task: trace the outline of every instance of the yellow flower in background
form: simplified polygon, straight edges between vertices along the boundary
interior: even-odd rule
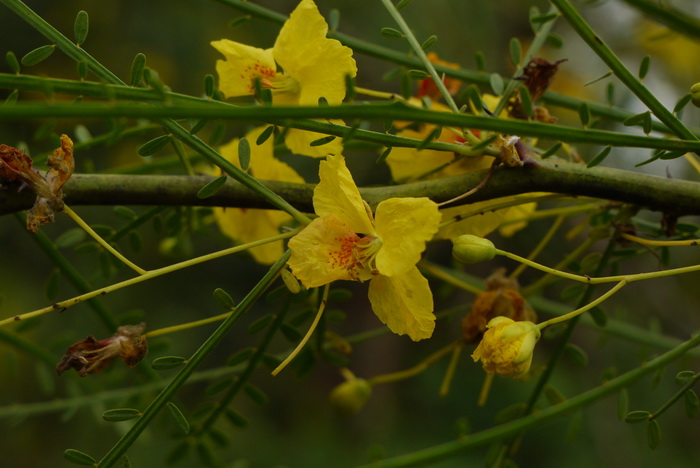
[[[372,307],[378,318],[397,334],[406,334],[415,341],[431,337],[435,323],[432,294],[427,281],[415,267],[427,243],[437,230],[440,219],[437,205],[427,198],[391,198],[379,203],[374,215],[362,199],[342,156],[338,155],[321,162],[319,171],[320,183],[315,187],[313,200],[315,211],[319,216],[288,243],[292,253],[289,263],[293,273],[307,288],[318,287],[337,280],[370,281],[368,294]]]
[[[325,38],[329,28],[313,0],[302,0],[283,26],[272,49],[261,49],[225,39],[211,42],[212,46],[225,56],[227,60],[218,60],[216,65],[220,89],[227,97],[254,95],[254,80],[259,79],[262,86],[271,90],[274,104],[287,105],[317,105],[320,97],[325,98],[330,105],[341,104],[346,92],[345,76],[356,76],[357,68],[350,49],[336,40]],[[312,147],[311,142],[326,135],[290,128],[286,135],[285,143],[292,152],[321,158],[329,154],[341,154],[342,144],[339,138],[324,145]],[[278,71],[278,64],[284,71]]]
[[[653,22],[644,20],[640,22],[637,31],[637,42],[644,51],[653,55],[663,62],[666,78],[672,79],[686,87],[688,81],[694,82],[700,73],[700,64],[697,59],[700,54],[700,43],[671,29]]]
[[[520,230],[527,226],[527,217],[536,211],[537,203],[532,202],[494,210],[489,210],[490,207],[517,200],[520,196],[510,196],[453,207],[449,207],[441,209],[443,223],[456,217],[463,218],[458,221],[445,225],[436,235],[436,239],[446,239],[453,240],[462,235],[469,234],[480,237],[484,237],[496,230],[504,237],[510,237]],[[473,216],[469,214],[482,211],[482,213]],[[530,197],[534,194],[527,194],[526,197]]]
[[[225,208],[215,207],[214,212],[215,218],[222,232],[227,236],[242,243],[246,243],[278,235],[280,225],[290,220],[291,216],[279,210],[249,209],[237,208]],[[250,142],[251,154],[249,168],[249,172],[255,177],[262,180],[274,180],[299,183],[304,183],[303,178],[296,173],[293,169],[273,156],[274,139],[268,138],[261,146],[254,143],[265,128],[260,127],[247,132],[246,137]],[[250,249],[251,254],[257,262],[265,264],[273,264],[284,252],[283,241],[277,241]],[[241,168],[238,153],[239,139],[235,139],[229,143],[219,148],[220,154],[235,165]]]
[[[491,374],[520,377],[524,376],[530,368],[533,356],[534,348],[541,335],[539,328],[531,321],[515,321],[507,317],[499,316],[490,320],[482,339],[472,355],[475,362],[481,361],[485,371]]]

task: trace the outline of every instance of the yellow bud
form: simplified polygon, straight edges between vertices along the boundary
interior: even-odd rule
[[[461,235],[453,241],[453,257],[462,263],[469,264],[477,263],[490,260],[494,258],[496,254],[496,250],[494,244],[487,239],[472,235]]]
[[[354,378],[339,385],[331,391],[329,398],[332,405],[343,413],[348,415],[357,413],[361,410],[371,395],[371,386],[366,380]]]
[[[541,334],[537,325],[529,321],[514,321],[506,317],[499,316],[491,320],[487,326],[488,330],[484,334],[482,340],[472,355],[475,362],[480,360],[488,373],[509,376],[522,377],[527,373],[531,365],[535,345],[539,339]]]

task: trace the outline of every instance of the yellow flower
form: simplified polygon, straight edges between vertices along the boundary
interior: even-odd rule
[[[320,216],[288,242],[292,253],[289,264],[295,276],[308,288],[318,287],[337,280],[370,281],[368,294],[374,312],[393,332],[401,335],[406,334],[415,341],[430,337],[434,328],[433,299],[428,283],[415,266],[427,244],[437,230],[440,219],[437,204],[426,198],[392,198],[379,203],[374,216],[362,199],[342,156],[330,156],[320,164],[320,182],[315,189],[313,199],[315,211]]]
[[[345,76],[356,76],[357,68],[350,48],[343,46],[338,40],[325,38],[329,28],[312,0],[302,0],[283,26],[272,49],[261,49],[225,39],[211,42],[212,46],[225,56],[227,60],[218,60],[216,65],[220,89],[227,97],[254,95],[254,80],[259,79],[262,86],[271,90],[274,104],[318,105],[319,98],[324,97],[330,105],[340,104],[346,95]],[[311,147],[310,142],[326,136],[322,134],[289,128],[285,142],[292,152],[321,158],[329,154],[338,154],[342,152],[342,143],[337,139],[324,145]],[[284,70],[279,72],[277,64]]]
[[[227,236],[242,243],[246,243],[278,235],[280,225],[291,219],[290,215],[278,210],[227,208],[218,207],[213,209],[215,218],[222,232]],[[305,181],[293,169],[273,156],[274,139],[268,138],[261,146],[254,143],[266,127],[259,127],[247,133],[246,137],[250,143],[251,153],[249,172],[258,179],[303,183]],[[282,240],[250,249],[251,254],[258,263],[271,264],[278,260],[284,251]],[[219,148],[220,154],[238,167],[240,167],[238,155],[239,139],[235,139],[229,143]]]
[[[487,326],[487,330],[484,334],[482,340],[472,355],[475,362],[481,361],[485,371],[491,374],[499,374],[505,376],[521,377],[527,373],[531,365],[534,348],[541,334],[537,325],[529,321],[515,321],[507,317],[499,316],[490,320]]]

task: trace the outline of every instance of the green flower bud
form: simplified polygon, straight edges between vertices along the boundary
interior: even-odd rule
[[[453,254],[454,258],[463,263],[468,264],[472,264],[490,260],[494,258],[496,254],[496,249],[492,242],[487,239],[472,235],[462,235],[453,240]]]
[[[332,405],[343,413],[348,415],[357,413],[361,410],[371,395],[371,386],[366,380],[354,378],[343,383],[332,390],[329,397]]]
[[[700,107],[700,82],[699,82],[691,86],[690,90],[692,101],[692,102],[696,107]]]

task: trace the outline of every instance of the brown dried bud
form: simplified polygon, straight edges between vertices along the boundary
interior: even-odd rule
[[[504,269],[499,269],[485,281],[487,290],[478,294],[473,303],[472,308],[462,322],[463,338],[468,342],[479,342],[490,320],[498,316],[506,317],[516,321],[527,321],[536,322],[536,314],[532,308],[518,291],[519,287],[517,281],[504,276]]]

